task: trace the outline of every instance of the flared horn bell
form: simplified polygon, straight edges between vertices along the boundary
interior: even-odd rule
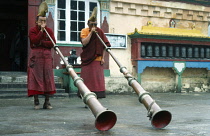
[[[170,123],[172,116],[170,112],[165,110],[161,110],[153,114],[151,119],[151,123],[154,128],[156,128],[160,129],[165,127]]]
[[[139,87],[137,88],[140,88],[138,92],[137,92],[139,96],[139,102],[143,104],[144,104],[144,105],[148,111],[148,116],[151,121],[152,126],[155,128],[161,129],[162,128],[166,127],[170,122],[172,118],[172,114],[168,111],[164,110],[162,110],[156,102],[152,98],[150,95],[150,93],[145,91],[142,87],[141,88],[139,84],[138,85]]]
[[[95,120],[95,126],[98,130],[102,131],[106,131],[112,128],[115,124],[117,120],[117,116],[116,115],[113,111],[109,110],[106,109],[108,108],[103,107],[96,97],[97,97],[95,93],[91,92],[86,92],[82,91],[80,92],[83,99],[84,103],[88,105],[89,109],[91,110],[96,119]]]
[[[95,126],[98,130],[105,131],[106,131],[112,128],[115,124],[117,120],[116,114],[112,111],[108,110],[106,110],[102,112],[98,115],[97,116],[95,122]]]

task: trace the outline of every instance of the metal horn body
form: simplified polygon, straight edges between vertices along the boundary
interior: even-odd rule
[[[134,90],[139,97],[139,102],[143,104],[146,108],[148,112],[148,116],[151,121],[152,126],[155,128],[163,128],[169,124],[171,120],[172,116],[170,112],[165,110],[162,110],[151,97],[149,93],[150,92],[145,91],[133,76],[127,71],[126,67],[122,66],[118,60],[115,57],[112,53],[110,49],[106,45],[100,37],[96,31],[97,38],[98,37],[101,42],[105,47],[107,52],[109,52],[109,53],[114,60],[116,62],[120,69],[120,72],[124,74],[124,76],[128,81],[128,83]]]
[[[88,105],[89,109],[91,110],[94,115],[96,119],[95,122],[95,126],[98,130],[105,131],[106,131],[112,128],[115,124],[117,120],[117,118],[116,114],[112,111],[105,108],[104,108],[98,100],[95,93],[91,92],[86,86],[83,81],[83,79],[76,74],[72,66],[68,64],[67,59],[66,61],[63,55],[60,51],[58,47],[54,42],[47,31],[44,29],[47,34],[54,45],[54,48],[60,56],[66,66],[66,68],[72,78],[74,82],[74,84],[78,89],[83,99],[83,102]]]

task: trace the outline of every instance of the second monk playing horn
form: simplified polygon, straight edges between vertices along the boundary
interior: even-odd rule
[[[95,7],[93,11],[91,16],[87,22],[88,28],[86,28],[82,29],[80,37],[81,37],[81,42],[83,46],[83,51],[81,54],[81,62],[82,60],[81,67],[81,76],[84,80],[85,85],[93,92],[97,95],[97,98],[104,98],[106,97],[105,90],[104,71],[103,64],[105,63],[104,59],[105,55],[105,48],[98,38],[97,37],[95,33],[96,30],[98,33],[108,47],[110,47],[111,46],[102,29],[98,28],[97,25],[97,8]]]

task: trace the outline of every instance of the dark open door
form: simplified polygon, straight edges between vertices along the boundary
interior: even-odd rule
[[[28,23],[27,19],[28,15],[28,0],[13,0],[7,1],[1,0],[0,3],[0,23],[1,21],[0,30],[0,71],[26,71],[27,61],[27,42],[28,40],[27,35]]]

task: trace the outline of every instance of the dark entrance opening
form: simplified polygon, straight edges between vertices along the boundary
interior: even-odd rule
[[[28,0],[11,0],[7,1],[1,0],[0,3],[0,71],[26,71],[27,67],[27,56],[28,44],[27,46],[28,40],[27,34],[28,22]]]

